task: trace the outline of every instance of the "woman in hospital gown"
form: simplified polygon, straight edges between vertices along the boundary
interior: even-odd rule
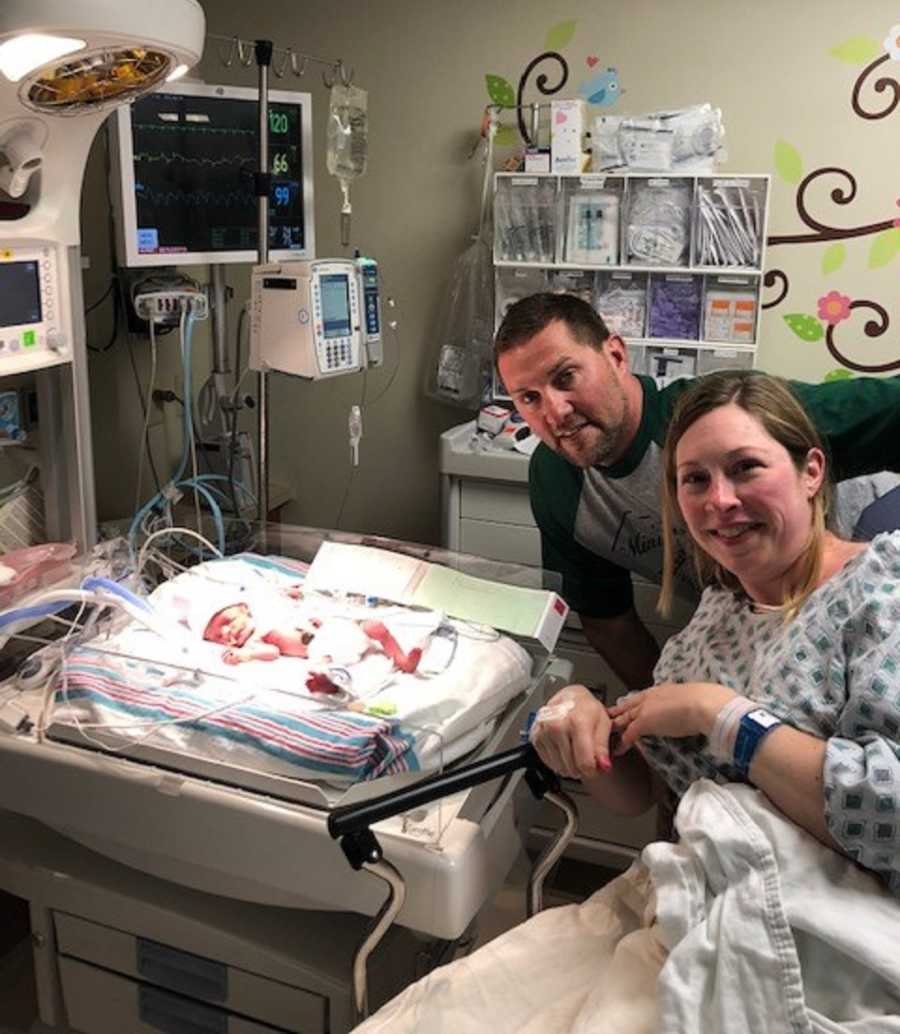
[[[668,516],[662,604],[669,600],[675,566],[692,555],[705,591],[691,623],[666,644],[654,673],[656,684],[607,708],[583,686],[565,687],[540,711],[531,738],[544,761],[561,775],[580,779],[594,797],[621,814],[637,814],[668,795],[682,801],[676,819],[681,845],[652,845],[631,870],[580,906],[550,910],[414,986],[374,1017],[364,1030],[601,1032],[752,1030],[756,1021],[718,998],[731,977],[740,999],[771,1012],[768,1030],[797,1029],[793,1008],[804,1018],[827,1016],[826,1030],[900,1029],[900,981],[900,972],[878,954],[900,934],[900,657],[900,533],[882,535],[869,544],[843,541],[827,530],[827,460],[814,428],[782,382],[756,371],[706,377],[683,396],[672,419],[665,454],[664,514]],[[672,917],[672,883],[690,884],[699,873],[707,882],[680,918]],[[775,865],[766,883],[763,861],[727,872],[746,849],[749,858],[769,835]],[[734,961],[756,937],[771,945],[771,960],[762,949],[749,965]],[[689,1008],[684,974],[706,989]],[[835,995],[835,972],[852,970],[852,980]],[[731,907],[714,915],[710,901],[727,896]],[[749,925],[758,902],[765,900],[758,929]],[[769,972],[780,974],[767,990],[759,991]],[[755,831],[742,841],[744,818]],[[828,927],[831,906],[842,921]]]

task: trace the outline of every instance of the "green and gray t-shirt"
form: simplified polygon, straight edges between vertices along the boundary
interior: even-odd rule
[[[626,455],[612,467],[580,469],[542,444],[535,450],[529,469],[531,508],[541,533],[543,566],[563,575],[563,595],[573,610],[586,617],[606,618],[621,615],[633,605],[631,571],[656,584],[660,581],[663,561],[661,523],[662,445],[675,402],[693,381],[684,378],[659,391],[651,378],[639,377],[644,392],[641,425]],[[900,379],[859,378],[816,385],[791,381],[791,388],[812,418],[830,451],[830,469],[838,482],[833,523],[839,533],[849,535],[866,506],[900,483],[897,474],[873,472],[900,470]],[[685,548],[676,559],[676,593],[696,601],[698,594]]]

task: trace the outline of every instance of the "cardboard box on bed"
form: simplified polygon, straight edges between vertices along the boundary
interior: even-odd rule
[[[538,643],[551,653],[568,615],[568,606],[556,593],[547,590],[514,586],[476,577],[410,556],[367,546],[324,541],[318,550],[306,578],[306,584],[312,588],[351,592],[442,612],[452,617],[491,626],[518,638]]]

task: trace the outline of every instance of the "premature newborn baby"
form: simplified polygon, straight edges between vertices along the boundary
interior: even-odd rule
[[[278,627],[259,633],[248,603],[235,603],[218,610],[210,619],[203,631],[203,638],[208,641],[220,643],[227,647],[222,659],[230,665],[252,660],[272,661],[281,656],[297,657],[325,663],[347,663],[359,659],[376,643],[399,671],[410,674],[416,670],[422,653],[420,647],[405,652],[383,622],[376,620],[356,620],[340,618],[306,619],[291,626]]]

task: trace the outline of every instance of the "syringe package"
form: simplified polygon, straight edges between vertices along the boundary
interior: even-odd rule
[[[495,254],[499,260],[527,262],[556,262],[557,233],[555,184],[550,178],[528,177],[517,177],[513,179],[501,179],[498,183],[494,209],[495,221]]]

